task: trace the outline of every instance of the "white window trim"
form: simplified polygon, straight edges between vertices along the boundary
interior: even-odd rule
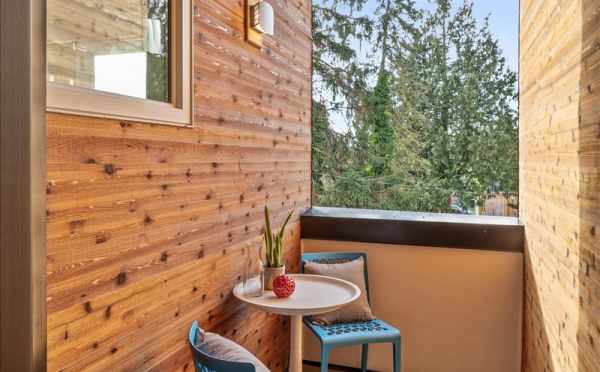
[[[181,126],[192,126],[192,88],[193,84],[192,61],[193,54],[191,0],[175,0],[176,17],[180,18],[171,31],[173,35],[180,35],[180,39],[174,46],[175,52],[171,55],[173,66],[171,70],[171,82],[176,85],[172,95],[173,103],[156,101],[127,96],[85,88],[47,82],[47,111],[87,116],[118,119]],[[178,67],[181,66],[181,72],[178,76]],[[180,58],[182,63],[177,63]]]

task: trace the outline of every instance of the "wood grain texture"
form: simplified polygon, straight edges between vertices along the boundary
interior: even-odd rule
[[[253,310],[235,301],[230,290],[242,278],[245,256],[261,247],[262,207],[268,205],[279,225],[290,210],[300,211],[310,205],[310,92],[311,76],[310,1],[272,1],[276,16],[276,36],[265,39],[265,47],[259,50],[243,41],[243,10],[241,1],[227,0],[194,1],[193,30],[195,47],[194,66],[194,129],[48,113],[48,230],[47,302],[48,312],[48,371],[112,370],[192,371],[193,367],[185,336],[191,321],[197,319],[202,326],[240,342],[276,372],[286,368],[289,346],[289,320]],[[286,263],[296,271],[300,250],[300,226],[296,215],[286,234]]]
[[[524,362],[524,371],[600,371],[600,276],[596,260],[600,252],[598,237],[600,201],[599,196],[600,148],[599,124],[600,120],[600,70],[597,65],[600,57],[600,1],[594,0],[561,1],[521,0],[520,149],[521,161],[520,174],[521,216],[526,228],[526,284]]]

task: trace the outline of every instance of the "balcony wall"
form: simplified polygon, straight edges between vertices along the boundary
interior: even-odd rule
[[[302,239],[303,252],[330,251],[367,251],[372,306],[375,315],[399,328],[402,333],[402,370],[418,372],[520,372],[521,356],[522,280],[523,257],[521,253],[481,250],[317,240]],[[391,371],[392,351],[391,345],[374,345],[369,352],[369,368],[378,371]],[[347,366],[360,367],[360,347],[337,349],[332,354],[332,363]],[[318,340],[306,330],[305,335],[305,360],[320,361]]]
[[[422,372],[450,371],[463,372],[495,371],[500,372],[518,372],[521,365],[523,290],[523,227],[516,218],[449,214],[423,213],[313,207],[302,216],[302,252],[334,251],[362,251],[368,253],[369,284],[372,305],[375,315],[395,325],[402,332],[402,370]],[[391,371],[391,345],[377,345],[369,353],[369,368],[380,371]],[[354,351],[340,350],[333,354],[333,363],[345,366],[358,366],[360,362],[360,351],[357,347]],[[319,361],[318,341],[308,333],[305,344],[306,358],[312,361]]]
[[[522,0],[521,4],[520,67],[520,203],[521,217],[526,229],[526,286],[524,370],[534,372],[600,371],[600,274],[597,257],[600,253],[598,226],[600,219],[599,182],[600,150],[600,98],[600,48],[600,2],[592,0],[568,1]]]
[[[240,342],[277,372],[287,364],[289,338],[287,319],[248,309],[232,299],[231,290],[242,276],[245,253],[261,245],[262,207],[268,203],[279,222],[292,209],[299,210],[310,205],[310,52],[310,1],[274,2],[276,35],[260,50],[244,42],[242,2],[230,0],[193,1],[194,71],[194,128],[181,128],[126,121],[53,114],[47,116],[48,134],[47,237],[48,249],[47,296],[48,320],[48,371],[115,370],[192,370],[191,355],[186,344],[186,329],[195,318],[205,327]],[[287,232],[287,260],[294,271],[300,251],[299,224],[296,216]]]

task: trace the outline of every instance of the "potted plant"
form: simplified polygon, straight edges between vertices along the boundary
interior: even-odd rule
[[[293,214],[293,211],[289,214],[280,229],[277,233],[273,233],[271,227],[269,211],[266,205],[264,211],[265,217],[264,238],[265,246],[266,262],[264,274],[265,286],[267,290],[273,290],[273,280],[278,276],[285,274],[285,266],[283,257],[284,237],[284,231],[287,224]]]

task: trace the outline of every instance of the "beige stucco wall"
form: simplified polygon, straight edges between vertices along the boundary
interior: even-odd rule
[[[486,251],[343,242],[302,240],[303,252],[334,251],[362,251],[367,252],[372,305],[375,315],[399,328],[402,334],[402,370],[409,372],[514,372],[520,371],[521,354],[523,254]],[[391,371],[391,344],[370,347],[369,368],[379,371]],[[360,367],[360,348],[352,349],[339,349],[333,353],[331,363]],[[305,329],[304,358],[315,361],[320,360],[318,340]]]

